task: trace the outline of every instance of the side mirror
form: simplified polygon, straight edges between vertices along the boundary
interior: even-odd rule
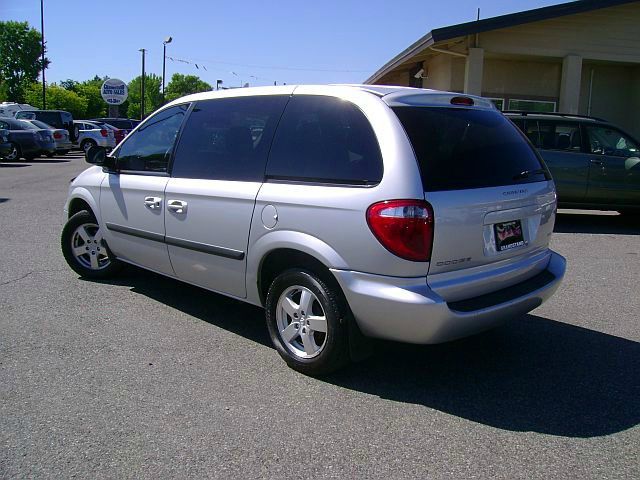
[[[86,162],[94,165],[107,167],[107,168],[111,169],[115,166],[115,162],[113,157],[107,156],[106,151],[103,147],[96,146],[94,145],[85,151],[85,158]]]

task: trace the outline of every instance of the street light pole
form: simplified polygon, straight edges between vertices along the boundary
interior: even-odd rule
[[[42,59],[42,95],[43,109],[46,109],[46,91],[45,70],[46,67],[45,62],[45,51],[44,28],[44,21],[43,4],[43,0],[41,0],[41,47],[42,53],[41,51]]]
[[[163,41],[163,60],[162,81],[162,99],[163,105],[165,102],[165,75],[166,55],[166,45],[172,42],[172,38],[173,37],[169,36]]]
[[[142,67],[141,90],[141,108],[140,117],[142,121],[144,119],[145,111],[145,57],[146,49],[143,48],[138,51],[142,52]]]

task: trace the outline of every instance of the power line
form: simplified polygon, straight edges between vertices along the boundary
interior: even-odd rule
[[[313,72],[336,73],[367,73],[372,71],[371,69],[365,70],[351,70],[329,69],[323,69],[300,67],[293,67],[271,66],[246,64],[216,60],[194,59],[189,59],[170,57],[166,57],[174,61],[196,65],[198,64],[202,65],[203,63],[228,65],[235,66],[239,66],[247,68],[264,69],[290,71],[304,71]]]

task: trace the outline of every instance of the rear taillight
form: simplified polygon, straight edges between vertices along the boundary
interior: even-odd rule
[[[103,138],[104,137],[108,137],[108,130],[104,129],[101,129],[100,132]]]
[[[62,139],[63,137],[62,133],[58,132],[54,132],[54,135],[53,135],[55,139]]]
[[[367,221],[370,229],[381,244],[392,253],[407,260],[425,262],[430,260],[433,240],[434,223],[433,218],[433,210],[430,204],[425,201],[417,200],[391,200],[372,204],[367,211]]]

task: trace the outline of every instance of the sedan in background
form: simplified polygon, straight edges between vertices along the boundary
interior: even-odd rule
[[[76,143],[74,144],[75,148],[79,148],[84,151],[86,151],[93,146],[98,146],[108,150],[113,149],[116,145],[115,135],[113,131],[98,124],[91,121],[79,120],[74,120],[74,126],[79,127],[79,135]]]
[[[56,151],[46,153],[47,157],[51,157],[55,154],[63,155],[69,152],[74,147],[70,140],[68,131],[65,129],[59,129],[49,125],[39,120],[23,120],[32,124],[37,128],[50,130],[55,143]]]
[[[11,145],[11,150],[4,158],[11,161],[23,158],[29,161],[37,157],[43,153],[51,152],[55,152],[55,142],[49,130],[44,129],[40,129],[29,123],[24,121],[10,118],[0,118],[0,129],[5,129],[9,131],[8,141]]]

